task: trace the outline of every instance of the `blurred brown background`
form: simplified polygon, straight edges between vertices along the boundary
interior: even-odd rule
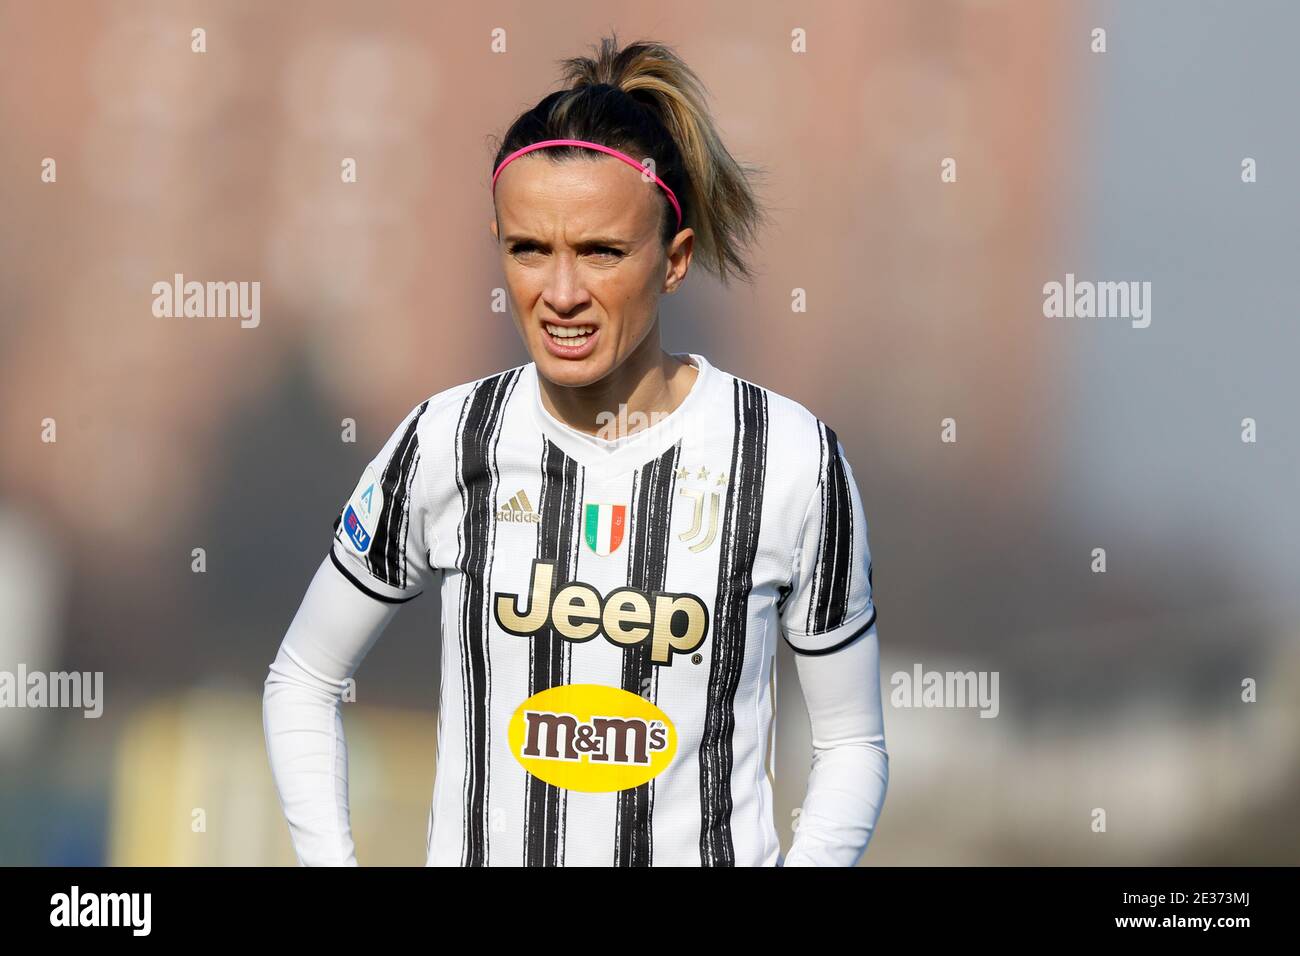
[[[725,289],[699,269],[663,308],[665,344],[798,399],[837,429],[854,465],[870,524],[884,683],[913,668],[999,672],[1000,714],[885,707],[892,782],[866,863],[1293,863],[1300,860],[1300,602],[1297,598],[1294,270],[1298,134],[1294,116],[1296,7],[1282,3],[778,2],[529,4],[113,2],[0,3],[0,669],[104,671],[104,713],[0,709],[0,863],[287,863],[293,859],[262,747],[260,685],[358,473],[405,411],[430,393],[527,360],[508,317],[490,310],[502,277],[489,232],[492,137],[554,87],[557,59],[585,53],[607,31],[672,44],[701,75],[730,150],[768,173],[759,185],[775,219],[758,252],[759,282]],[[365,663],[347,719],[354,826],[362,863],[421,863],[433,768],[438,639],[436,598],[405,609]],[[1043,317],[1043,285],[1065,277],[1153,283],[1153,323]],[[260,321],[154,317],[152,285],[184,278],[261,283]],[[792,661],[782,648],[776,777],[778,824],[785,845],[807,777],[810,744]],[[1259,421],[1258,443],[1240,441],[1242,418]],[[1259,182],[1241,182],[1242,158],[1258,160]],[[357,183],[340,182],[340,162],[356,159]],[[1241,702],[1243,679],[1258,681],[1259,702]],[[957,160],[957,182],[939,181],[944,158]],[[952,417],[959,441],[940,442],[941,420]],[[1090,571],[1096,547],[1107,549],[1107,573]],[[1093,808],[1106,808],[1107,832],[1091,830]],[[356,443],[339,440],[346,418],[357,421]],[[206,53],[191,52],[193,29],[205,30]]]

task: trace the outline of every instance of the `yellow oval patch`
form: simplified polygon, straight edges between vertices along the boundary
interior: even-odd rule
[[[593,684],[570,684],[544,690],[522,702],[511,718],[507,734],[511,752],[531,774],[552,785],[582,792],[614,792],[638,786],[660,774],[670,764],[677,747],[677,732],[666,714],[652,702],[623,689]]]

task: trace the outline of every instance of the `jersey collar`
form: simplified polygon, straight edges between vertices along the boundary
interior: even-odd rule
[[[703,401],[702,396],[711,385],[713,368],[703,355],[695,353],[679,353],[674,356],[688,361],[700,371],[684,400],[668,415],[649,427],[614,440],[609,440],[585,433],[558,420],[543,406],[536,364],[531,362],[526,366],[528,381],[523,384],[532,397],[531,405],[535,422],[541,432],[567,455],[591,471],[604,474],[614,474],[637,467],[659,456],[681,438],[688,428],[690,417],[696,413]]]

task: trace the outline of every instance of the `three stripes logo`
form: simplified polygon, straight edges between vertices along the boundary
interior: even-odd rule
[[[541,520],[539,514],[533,509],[525,491],[521,489],[504,504],[496,513],[497,521],[521,523],[537,523]]]

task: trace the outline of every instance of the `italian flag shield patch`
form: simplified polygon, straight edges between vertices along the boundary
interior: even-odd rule
[[[587,544],[597,555],[608,555],[617,550],[624,537],[626,509],[626,505],[596,504],[585,504],[584,536]]]

